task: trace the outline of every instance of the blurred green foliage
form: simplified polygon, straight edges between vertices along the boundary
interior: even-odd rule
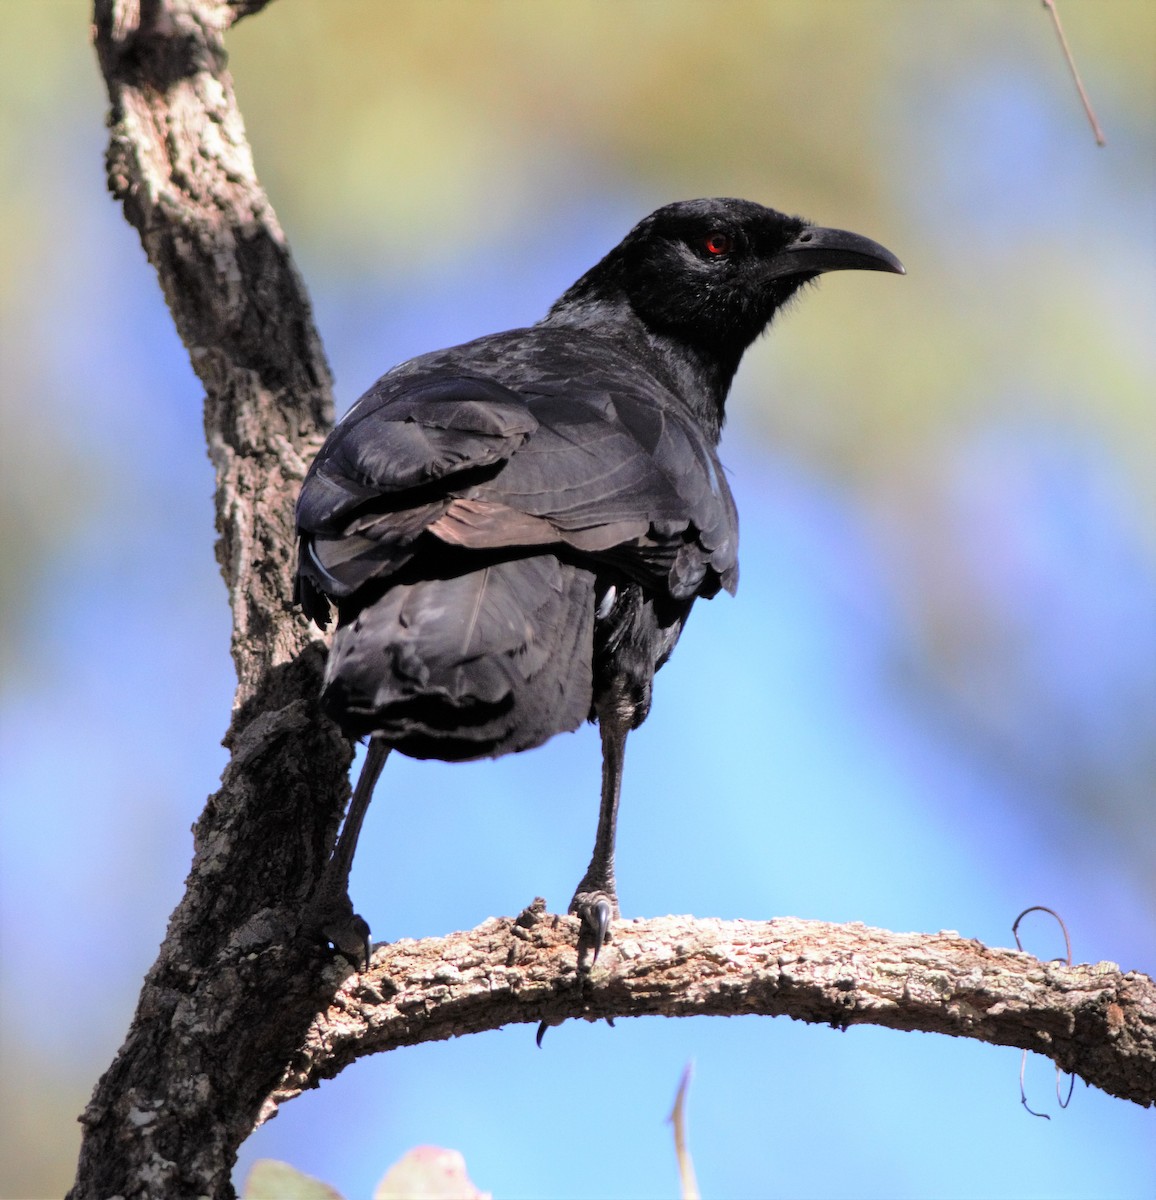
[[[95,63],[85,40],[86,6],[78,0],[47,0],[34,4],[6,3],[2,10],[6,34],[0,40],[0,224],[0,613],[0,682],[15,666],[14,646],[20,637],[12,619],[26,612],[28,582],[36,578],[40,564],[74,531],[76,518],[73,488],[36,488],[35,483],[51,470],[75,484],[78,491],[100,487],[99,468],[86,463],[81,445],[55,436],[56,406],[44,368],[45,347],[36,326],[45,319],[46,279],[69,269],[62,251],[72,243],[67,196],[60,193],[64,174],[54,160],[67,152],[77,123],[100,124],[102,93]],[[88,174],[99,188],[99,162],[91,162]]]
[[[1028,369],[1027,388],[1048,413],[1105,437],[1147,499],[1156,501],[1147,452],[1152,444],[1151,353],[1119,320],[1119,306],[1071,284],[1086,269],[1048,228],[963,278],[937,245],[951,230],[910,226],[910,191],[932,170],[935,130],[919,128],[932,91],[946,92],[1011,60],[1028,63],[1040,80],[1039,104],[1055,112],[1083,153],[1081,169],[1125,190],[1151,166],[1156,8],[1145,0],[1063,4],[1069,35],[1109,129],[1109,151],[1095,154],[1049,22],[1034,4],[984,0],[946,5],[913,0],[729,0],[721,5],[679,0],[541,2],[537,0],[280,0],[229,37],[235,81],[263,179],[294,242],[337,274],[403,274],[459,257],[469,244],[517,240],[519,225],[555,192],[635,190],[641,203],[694,194],[740,194],[865,231],[898,249],[912,273],[911,287],[877,292],[878,280],[831,289],[822,310],[800,311],[779,359],[795,392],[805,372],[807,403],[779,403],[758,415],[769,435],[852,477],[909,474],[940,440],[1007,402],[1004,381],[991,375],[993,352]],[[96,125],[103,103],[97,71],[82,37],[89,18],[83,0],[8,4],[0,87],[6,118],[0,138],[0,228],[5,446],[33,442],[25,461],[40,459],[43,406],[20,401],[37,393],[37,344],[21,335],[22,318],[37,304],[36,280],[65,269],[67,197],[57,193],[74,125]],[[63,494],[27,509],[18,461],[5,470],[3,543],[51,545],[61,532]],[[100,188],[98,164],[74,164],[70,184]],[[887,305],[888,345],[881,355],[868,343],[879,336],[875,298]],[[871,387],[857,385],[864,362],[870,362]],[[1062,198],[1044,193],[1035,200],[1042,211]],[[1151,315],[1151,287],[1136,309]]]
[[[1095,154],[1049,22],[1035,4],[982,0],[946,5],[914,0],[729,0],[721,5],[679,0],[541,2],[537,0],[280,0],[229,37],[235,80],[263,179],[299,252],[337,274],[402,275],[455,259],[471,244],[517,242],[519,226],[552,197],[628,189],[639,194],[639,213],[661,200],[698,194],[740,194],[862,230],[897,248],[913,275],[909,286],[881,291],[875,279],[832,289],[823,306],[794,316],[777,364],[803,403],[778,402],[756,415],[768,436],[859,482],[917,475],[938,443],[1008,402],[1000,366],[1016,367],[1032,404],[1107,441],[1154,514],[1156,490],[1147,462],[1153,437],[1151,354],[1140,330],[1121,325],[1121,308],[1152,316],[1152,292],[1113,304],[1119,279],[1095,280],[1109,295],[1071,286],[1086,269],[1054,223],[994,259],[944,261],[952,229],[910,224],[911,196],[936,171],[937,129],[920,126],[940,95],[1015,61],[1029,65],[1040,84],[1036,98],[1080,148],[1080,169],[1118,190],[1142,186],[1151,167],[1156,7],[1144,0],[1063,4],[1068,32],[1109,132],[1109,151]],[[27,448],[4,472],[1,537],[7,564],[54,544],[67,530],[64,492],[24,503],[23,470],[71,447],[48,443],[49,405],[28,403],[40,390],[37,341],[22,329],[38,302],[37,281],[67,268],[68,186],[100,187],[99,165],[53,162],[76,144],[69,130],[98,123],[104,100],[84,33],[88,18],[83,0],[40,0],[5,6],[0,215],[4,446]],[[67,465],[88,487],[99,486],[98,468],[79,457]],[[875,303],[886,304],[887,352],[869,344],[880,335]],[[5,604],[21,569],[3,571]],[[1063,198],[1042,192],[1035,200],[1042,212]],[[857,379],[870,362],[870,387]]]

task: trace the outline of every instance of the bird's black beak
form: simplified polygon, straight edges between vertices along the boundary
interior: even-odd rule
[[[866,237],[843,230],[820,227],[808,227],[771,259],[768,265],[771,278],[782,278],[803,274],[816,274],[836,270],[858,269],[905,274],[905,269],[897,257],[881,245]]]

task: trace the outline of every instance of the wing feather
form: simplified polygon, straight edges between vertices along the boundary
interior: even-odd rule
[[[487,550],[558,545],[607,564],[679,600],[736,587],[738,516],[711,441],[674,394],[632,362],[625,365],[579,332],[536,327],[491,337],[407,363],[379,380],[334,430],[307,475],[296,512],[301,541],[298,593],[309,615],[328,614],[328,597],[346,598],[420,560],[425,546]]]

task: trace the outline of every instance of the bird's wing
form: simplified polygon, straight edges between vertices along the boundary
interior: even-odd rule
[[[554,545],[569,545],[577,556],[610,563],[629,576],[682,600],[735,587],[738,521],[728,487],[706,436],[664,389],[631,379],[622,387],[609,386],[606,376],[584,381],[580,374],[514,390],[484,378],[404,371],[386,376],[350,411],[326,442],[306,477],[296,511],[301,542],[297,594],[308,616],[325,621],[329,598],[348,598],[369,582],[388,578],[418,554],[418,536],[426,531],[445,545],[479,550]]]
[[[487,379],[442,373],[410,374],[387,375],[365,394],[331,433],[307,473],[297,504],[296,519],[300,539],[297,594],[308,616],[323,624],[328,617],[328,597],[348,597],[373,578],[387,576],[410,559],[414,540],[448,506],[450,489],[497,469],[538,426],[521,396]]]
[[[571,383],[562,391],[530,397],[529,408],[539,426],[496,475],[458,496],[428,528],[446,542],[478,548],[553,542],[566,544],[582,554],[609,562],[653,588],[665,588],[677,600],[712,594],[722,585],[733,591],[737,576],[737,518],[733,501],[712,447],[692,419],[655,390],[583,391]]]
[[[487,379],[439,374],[427,377],[386,376],[361,398],[333,431],[308,472],[297,505],[297,525],[303,531],[323,534],[340,532],[359,509],[384,497],[413,493],[466,471],[490,466],[507,458],[538,426],[520,395]]]

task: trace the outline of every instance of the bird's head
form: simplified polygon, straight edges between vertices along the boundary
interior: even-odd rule
[[[898,259],[878,243],[856,234],[818,226],[749,201],[734,199],[704,199],[665,205],[638,224],[609,257],[621,259],[622,283],[635,311],[649,327],[697,342],[718,342],[745,349],[800,286],[825,272],[847,268],[905,273]]]
[[[700,359],[722,391],[720,404],[743,352],[768,325],[779,308],[804,284],[829,271],[855,269],[904,273],[904,267],[890,251],[866,237],[841,230],[821,227],[743,199],[718,198],[678,202],[662,207],[643,219],[607,256],[569,289],[552,310],[552,318],[584,320],[605,304],[627,305],[630,315],[661,340]]]

